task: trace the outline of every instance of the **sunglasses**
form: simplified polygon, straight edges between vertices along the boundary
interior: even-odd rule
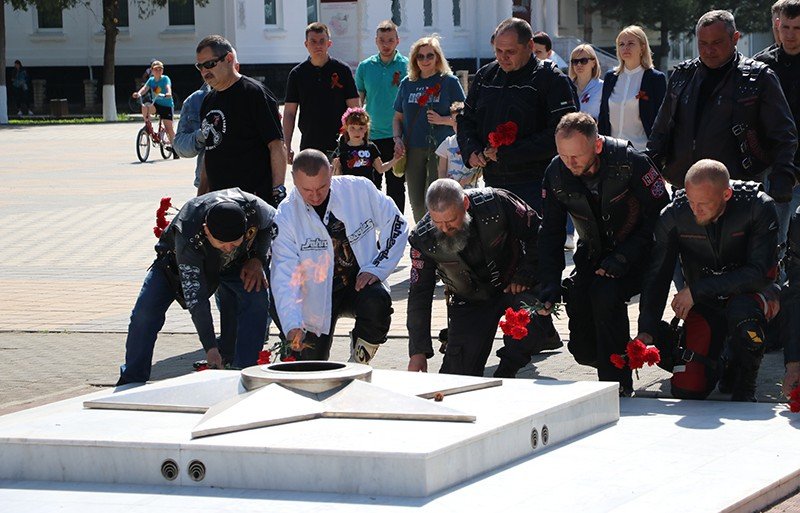
[[[217,64],[225,59],[229,52],[227,52],[221,56],[217,58],[213,59],[200,63],[195,63],[195,67],[199,72],[203,69],[213,69]]]
[[[436,54],[434,53],[430,53],[426,54],[418,53],[416,56],[416,60],[420,61],[427,60],[432,60],[436,58]]]
[[[571,59],[571,64],[574,66],[581,65],[585,65],[592,61],[596,59],[589,57],[584,57],[582,58]]]

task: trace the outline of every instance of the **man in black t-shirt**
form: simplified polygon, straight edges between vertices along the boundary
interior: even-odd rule
[[[283,120],[283,133],[288,155],[288,162],[292,164],[293,156],[291,145],[298,107],[301,106],[299,126],[302,135],[299,149],[314,148],[329,154],[334,150],[341,123],[341,116],[348,107],[359,107],[360,101],[352,72],[346,64],[329,56],[328,50],[332,44],[328,27],[321,23],[315,22],[307,26],[305,33],[305,45],[310,55],[308,59],[291,70],[288,77]]]
[[[204,79],[213,89],[204,98],[200,113],[202,134],[205,138],[205,157],[198,194],[233,187],[238,187],[259,197],[276,206],[286,195],[284,184],[286,168],[285,148],[283,143],[277,102],[273,94],[261,83],[238,73],[235,50],[223,36],[212,35],[203,39],[197,46],[197,67]]]

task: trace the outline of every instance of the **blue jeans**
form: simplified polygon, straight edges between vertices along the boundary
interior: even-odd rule
[[[261,292],[245,291],[242,282],[239,278],[239,268],[233,274],[220,276],[220,284],[217,290],[217,302],[220,314],[220,329],[219,346],[222,356],[228,360],[232,361],[232,365],[237,368],[245,368],[257,364],[259,352],[263,349],[267,328],[270,321],[269,308],[270,298],[268,289],[262,288]]]
[[[175,299],[174,293],[162,269],[155,264],[147,274],[132,313],[127,335],[125,363],[120,367],[120,381],[125,383],[146,382],[150,377],[154,347],[157,336],[164,324],[167,310]],[[232,330],[235,347],[234,366],[241,368],[257,364],[258,352],[262,349],[268,322],[269,292],[263,289],[259,292],[246,292],[237,273],[220,276],[219,290],[223,296],[220,315],[222,338],[227,340],[228,333]],[[236,317],[237,323],[231,323],[232,315]]]

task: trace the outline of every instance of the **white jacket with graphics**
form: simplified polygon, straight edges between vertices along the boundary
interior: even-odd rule
[[[313,207],[307,205],[297,190],[293,189],[279,206],[275,219],[277,234],[272,242],[271,286],[274,302],[284,333],[300,328],[318,335],[330,333],[333,275],[333,246],[328,231]],[[408,234],[407,222],[391,199],[376,189],[372,182],[365,178],[352,176],[333,176],[330,197],[325,217],[326,222],[331,213],[344,223],[348,239],[359,266],[359,272],[367,272],[376,276],[388,287],[386,280],[395,269],[405,250]]]

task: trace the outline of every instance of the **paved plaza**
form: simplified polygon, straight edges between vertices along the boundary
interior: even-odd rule
[[[131,123],[3,128],[0,132],[0,154],[4,155],[0,188],[0,240],[0,291],[0,366],[0,414],[114,384],[124,353],[124,341],[129,315],[144,275],[154,256],[153,220],[161,197],[170,196],[178,207],[193,195],[193,159],[163,160],[154,150],[148,163],[137,162],[133,143],[139,125]],[[153,380],[191,372],[191,362],[203,357],[189,315],[174,304],[157,344]],[[379,368],[404,369],[407,363],[406,298],[410,262],[406,255],[390,279],[395,310],[389,340],[377,355],[374,365]],[[520,373],[520,377],[594,380],[594,370],[575,364],[565,349],[540,356]],[[783,356],[776,353],[767,355],[759,386],[761,400],[777,401]],[[668,390],[664,371],[648,367],[634,383],[641,396],[664,396]],[[343,360],[348,356],[347,334],[353,322],[346,318],[339,323],[332,357]],[[438,287],[432,329],[435,334],[445,325],[445,308]],[[569,336],[565,317],[555,322],[564,341]],[[490,375],[498,361],[493,354],[486,372]],[[637,319],[636,300],[629,307],[631,319]],[[438,354],[429,365],[437,370],[442,358]]]
[[[0,291],[0,415],[114,385],[118,375],[118,365],[122,362],[128,318],[144,276],[153,258],[155,212],[162,196],[170,196],[178,207],[193,195],[193,159],[163,160],[155,150],[143,165],[136,160],[134,142],[139,123],[0,128],[0,154],[2,158],[0,194]],[[191,372],[191,363],[203,356],[188,314],[175,305],[168,314],[167,322],[156,346],[153,377],[154,381]],[[374,367],[403,370],[407,363],[406,299],[410,261],[406,255],[390,278],[395,312],[388,342],[377,354]],[[519,374],[520,378],[595,380],[594,369],[576,365],[565,348],[539,356]],[[778,401],[782,366],[781,353],[767,354],[760,377],[759,391],[761,401]],[[666,373],[656,368],[647,368],[634,381],[638,396],[665,397],[669,389]],[[353,321],[343,319],[338,326],[332,355],[335,360],[348,358],[348,333]],[[445,310],[439,287],[434,305],[433,333],[445,326]],[[568,338],[567,319],[563,317],[555,323],[564,341]],[[499,360],[492,354],[486,373],[490,376]],[[776,507],[775,511],[788,511],[794,506],[790,500]],[[639,310],[634,299],[628,311],[634,321]],[[429,364],[432,370],[438,369],[442,356],[437,354]],[[495,350],[502,341],[497,335]]]

